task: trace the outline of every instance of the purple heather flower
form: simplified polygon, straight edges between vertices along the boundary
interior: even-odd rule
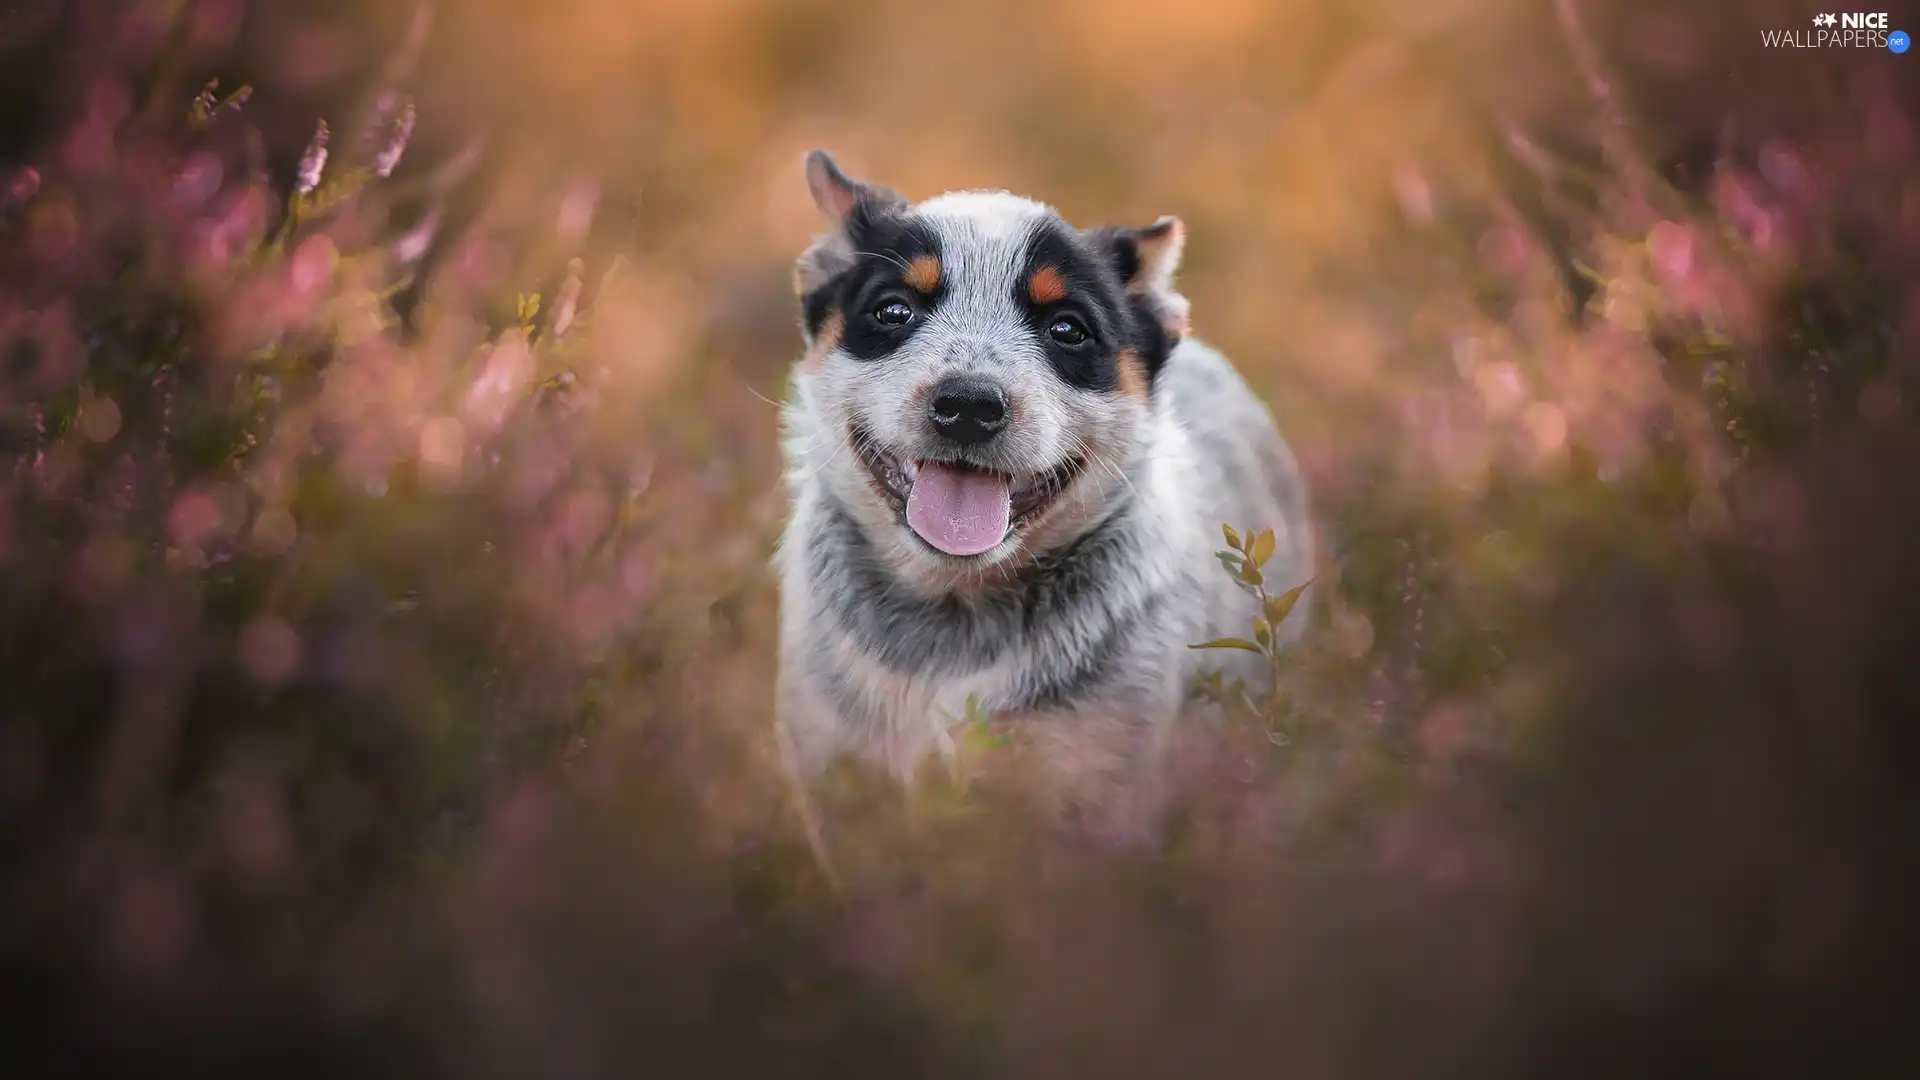
[[[327,161],[327,144],[329,136],[329,128],[325,120],[321,120],[301,160],[295,190],[300,194],[309,194],[318,187]]]
[[[408,100],[405,104],[397,123],[392,127],[390,139],[374,160],[374,172],[376,177],[382,179],[388,178],[398,164],[405,151],[416,121],[416,110],[412,101]]]
[[[8,202],[17,203],[24,203],[32,199],[39,191],[41,184],[41,177],[39,171],[30,166],[22,166],[8,178],[5,195]]]
[[[410,230],[398,240],[395,246],[395,256],[403,264],[409,264],[416,261],[425,255],[438,229],[440,222],[440,214],[437,209],[428,214],[416,227]]]

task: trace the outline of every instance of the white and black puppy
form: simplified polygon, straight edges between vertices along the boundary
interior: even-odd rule
[[[1048,206],[1004,192],[955,192],[912,205],[889,190],[850,180],[822,150],[805,158],[806,182],[832,228],[804,253],[796,270],[806,342],[784,413],[792,514],[777,557],[782,592],[779,715],[784,751],[803,778],[848,753],[908,777],[926,755],[941,749],[971,695],[1036,753],[1049,802],[1079,829],[1114,842],[1150,835],[1156,827],[1163,739],[1200,667],[1254,663],[1229,675],[1257,677],[1258,657],[1188,645],[1246,633],[1254,608],[1214,560],[1223,525],[1273,529],[1277,542],[1267,575],[1281,590],[1309,579],[1313,552],[1304,482],[1269,413],[1220,354],[1186,336],[1188,304],[1172,287],[1185,233],[1173,216],[1144,227],[1077,231]]]

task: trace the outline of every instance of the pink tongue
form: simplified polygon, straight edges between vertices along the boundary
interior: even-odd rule
[[[929,462],[921,464],[907,503],[907,522],[921,538],[939,550],[955,556],[975,555],[994,549],[1005,537],[1010,521],[1010,492],[1008,482],[1001,476]]]

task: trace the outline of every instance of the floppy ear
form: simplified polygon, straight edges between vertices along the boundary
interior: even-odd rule
[[[854,253],[859,247],[858,237],[881,217],[905,209],[906,201],[889,189],[857,181],[847,176],[826,150],[809,150],[804,162],[806,181],[814,202],[831,227],[829,232],[816,240],[801,257],[796,268],[795,287],[798,295],[807,295],[850,266]]]
[[[1153,316],[1170,338],[1177,341],[1187,335],[1189,302],[1175,290],[1173,282],[1184,249],[1185,229],[1179,217],[1168,215],[1145,227],[1111,227],[1099,230],[1094,235],[1095,241],[1125,285],[1128,295],[1141,303]]]

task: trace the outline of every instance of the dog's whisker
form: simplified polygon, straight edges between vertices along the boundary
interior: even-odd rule
[[[803,479],[812,479],[816,477],[823,471],[834,463],[849,443],[836,440],[837,445],[824,461],[818,463],[812,469],[804,471]],[[817,449],[817,445],[809,449],[809,453]]]
[[[860,251],[856,250],[853,255],[885,260],[901,268],[904,273],[908,268],[908,263],[903,259],[891,253]]]

